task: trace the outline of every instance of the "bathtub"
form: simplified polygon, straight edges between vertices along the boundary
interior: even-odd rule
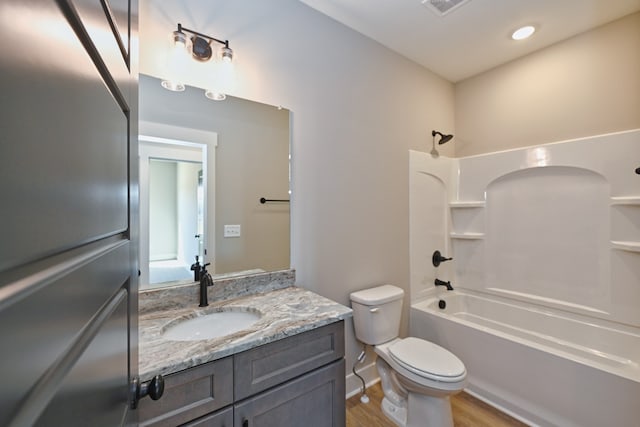
[[[467,391],[471,394],[528,424],[536,426],[589,427],[640,427],[640,329],[632,327],[475,292],[455,290],[411,305],[410,312],[410,335],[433,341],[455,353],[467,366],[469,383]],[[443,310],[438,307],[440,299],[447,305]]]

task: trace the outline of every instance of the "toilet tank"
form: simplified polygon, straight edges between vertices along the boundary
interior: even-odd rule
[[[374,345],[380,344],[391,340],[397,337],[399,332],[404,291],[400,288],[390,285],[380,286],[351,293],[350,296],[352,303],[354,326],[357,339],[365,344]]]

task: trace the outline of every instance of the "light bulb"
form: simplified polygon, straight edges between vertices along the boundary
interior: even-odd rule
[[[209,99],[217,101],[222,101],[226,99],[226,94],[217,92],[213,90],[210,89],[205,91],[205,96]]]
[[[161,86],[166,89],[172,91],[177,92],[181,92],[185,90],[185,85],[182,83],[169,80],[164,80],[161,82]]]
[[[512,36],[511,36],[513,40],[522,40],[527,38],[531,36],[535,31],[535,27],[531,26],[525,26],[520,28],[513,32]]]
[[[222,61],[225,62],[229,63],[232,61],[233,57],[233,51],[230,47],[225,46],[223,47],[222,47],[220,52]]]
[[[189,57],[188,51],[189,47],[189,40],[183,32],[179,31],[175,31],[170,34],[171,45],[171,50],[168,56],[167,74],[167,78],[161,82],[162,87],[168,90],[179,92],[186,90],[183,80]]]

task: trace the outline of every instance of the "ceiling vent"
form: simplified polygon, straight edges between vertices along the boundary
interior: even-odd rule
[[[471,0],[422,0],[422,4],[433,12],[439,16],[444,16],[468,2]]]

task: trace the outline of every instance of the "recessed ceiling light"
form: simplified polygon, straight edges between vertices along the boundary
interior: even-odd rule
[[[532,26],[525,26],[520,28],[513,32],[512,36],[511,36],[513,40],[521,40],[525,39],[529,37],[535,32],[535,28]]]

